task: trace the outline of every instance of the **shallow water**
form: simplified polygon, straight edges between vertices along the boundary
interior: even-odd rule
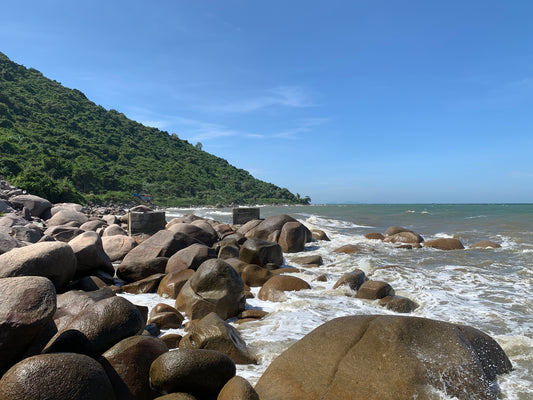
[[[533,296],[530,291],[533,286],[533,205],[344,205],[261,207],[262,218],[283,213],[293,216],[310,228],[325,230],[331,241],[310,243],[306,248],[307,254],[321,254],[325,265],[294,274],[312,284],[310,290],[288,293],[286,301],[279,303],[251,299],[247,301],[247,308],[258,308],[271,312],[265,319],[236,326],[249,347],[258,357],[260,365],[238,366],[238,373],[254,384],[272,360],[290,345],[323,323],[337,317],[356,314],[394,314],[371,301],[355,299],[352,292],[345,288],[331,289],[335,282],[344,273],[360,267],[373,279],[388,281],[398,294],[409,297],[420,305],[411,315],[470,325],[483,331],[495,338],[513,362],[514,371],[498,378],[503,399],[533,399]],[[401,226],[419,233],[427,240],[439,237],[452,237],[460,239],[467,249],[453,251],[441,251],[427,248],[411,250],[397,249],[394,245],[365,239],[364,234],[371,232],[383,232],[390,226]],[[167,219],[191,213],[231,224],[232,214],[231,209],[167,209]],[[173,306],[174,300],[163,299],[156,295],[127,295],[133,302],[151,307],[162,301]],[[365,248],[364,252],[351,255],[337,254],[332,251],[344,244],[357,244]],[[468,249],[468,246],[482,240],[490,240],[501,244],[501,249]],[[298,266],[290,262],[294,255],[285,254],[286,265]],[[313,281],[320,274],[326,274],[327,282]]]

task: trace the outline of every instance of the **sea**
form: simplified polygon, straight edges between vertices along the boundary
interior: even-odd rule
[[[336,317],[366,314],[395,314],[372,301],[353,298],[355,293],[346,287],[333,289],[334,283],[345,273],[358,268],[363,270],[369,278],[388,282],[397,294],[414,300],[420,306],[409,315],[473,326],[488,334],[498,342],[513,363],[513,371],[498,378],[502,399],[533,400],[533,204],[336,204],[332,205],[287,206],[260,206],[261,218],[282,214],[290,215],[310,228],[323,230],[331,240],[308,243],[303,254],[308,255],[320,254],[325,262],[322,266],[304,269],[294,275],[307,281],[312,289],[286,293],[286,300],[282,302],[262,301],[256,298],[247,300],[247,307],[265,310],[270,313],[262,320],[237,325],[230,319],[259,361],[258,365],[237,365],[237,374],[255,384],[274,358],[313,329]],[[441,238],[458,238],[466,250],[443,251],[429,248],[401,249],[396,245],[367,239],[363,235],[372,232],[384,233],[389,226],[400,226],[420,234],[426,240]],[[167,220],[190,213],[226,223],[232,223],[232,208],[172,209],[166,209]],[[127,295],[132,302],[152,307],[161,302],[174,305],[174,300],[161,298],[157,294]],[[338,254],[333,251],[345,244],[357,244],[364,250],[355,254]],[[502,246],[496,249],[476,249],[468,247],[482,240],[490,240]],[[285,266],[301,267],[290,260],[302,254],[285,254]],[[315,280],[319,275],[326,275],[326,282]],[[185,334],[182,329],[166,331]],[[441,399],[452,399],[445,394],[439,394]],[[259,288],[253,288],[256,295]]]

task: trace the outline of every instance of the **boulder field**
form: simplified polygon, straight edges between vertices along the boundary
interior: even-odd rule
[[[462,399],[495,399],[496,376],[512,369],[507,356],[492,338],[472,327],[400,315],[359,315],[333,319],[302,338],[273,361],[254,388],[244,378],[236,376],[236,364],[258,363],[235,326],[266,317],[266,311],[246,308],[246,299],[253,296],[249,287],[259,287],[259,299],[285,302],[286,292],[312,289],[312,282],[286,274],[325,264],[321,257],[296,254],[292,259],[299,269],[286,266],[284,256],[305,251],[307,242],[329,240],[324,231],[311,230],[287,214],[234,226],[192,216],[177,218],[152,235],[128,236],[126,212],[113,214],[118,209],[86,208],[78,204],[53,204],[0,181],[0,400],[127,399],[249,400],[292,399],[429,399],[435,390]],[[413,300],[396,295],[390,284],[372,278],[356,268],[339,279],[332,289],[399,313],[409,313],[418,306]],[[417,247],[432,247],[426,251],[460,250],[465,247],[456,239],[425,242],[420,234],[393,226],[383,234],[372,234],[367,239]],[[174,307],[161,303],[150,311],[116,295],[122,291],[133,293],[155,293],[175,300]],[[185,327],[186,335],[159,335],[161,329]],[[340,251],[354,256],[369,249],[350,245]],[[482,242],[474,247],[497,248],[497,244]],[[149,208],[140,205],[131,211],[152,212]]]

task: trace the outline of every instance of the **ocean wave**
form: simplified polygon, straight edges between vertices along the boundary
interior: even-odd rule
[[[336,219],[332,219],[324,217],[315,216],[311,216],[304,222],[320,227],[322,226],[325,227],[341,229],[367,228],[375,228],[372,226],[362,225],[353,223],[348,221],[344,221]]]

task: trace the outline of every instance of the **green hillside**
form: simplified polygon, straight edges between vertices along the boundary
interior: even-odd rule
[[[91,102],[79,90],[65,88],[59,83],[43,76],[39,71],[16,64],[0,52],[0,174],[13,184],[55,202],[72,201],[133,200],[132,193],[149,193],[157,205],[185,205],[273,203],[295,203],[306,202],[285,189],[256,179],[244,170],[233,167],[225,160],[205,152],[174,134],[147,127],[129,119],[115,110],[107,110]]]

